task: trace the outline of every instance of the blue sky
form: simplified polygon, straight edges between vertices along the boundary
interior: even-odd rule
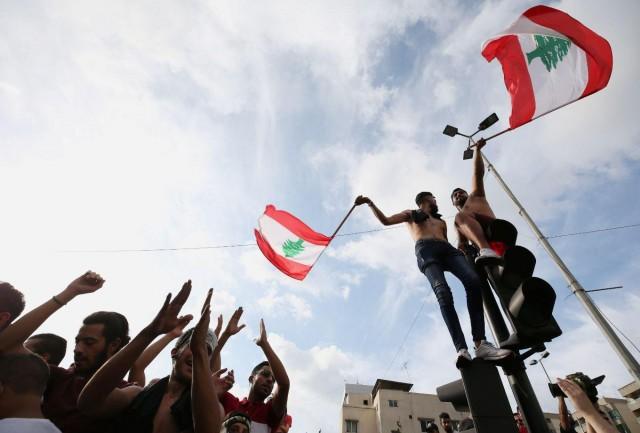
[[[525,1],[368,1],[291,2],[136,2],[21,2],[0,5],[0,169],[2,213],[0,257],[2,277],[25,291],[29,308],[41,303],[87,268],[103,273],[108,283],[98,294],[76,300],[43,326],[43,332],[57,332],[71,341],[83,317],[98,308],[125,312],[135,333],[152,318],[164,295],[190,277],[197,289],[184,310],[196,312],[208,286],[215,287],[215,309],[227,316],[238,305],[244,306],[247,329],[225,349],[224,364],[237,371],[237,393],[247,392],[246,375],[262,356],[252,342],[261,316],[292,377],[290,405],[295,431],[337,431],[343,382],[373,383],[378,377],[414,382],[416,392],[434,392],[436,386],[456,378],[451,345],[430,288],[416,267],[412,244],[404,228],[337,238],[305,282],[292,281],[273,268],[254,247],[151,253],[61,253],[65,250],[161,248],[252,243],[255,222],[268,202],[294,213],[317,230],[330,235],[358,193],[370,195],[387,214],[411,207],[417,190],[434,191],[454,241],[449,194],[453,186],[469,187],[471,166],[460,158],[465,143],[440,134],[447,122],[469,130],[494,110],[502,120],[491,131],[505,127],[510,108],[498,63],[487,64],[480,55],[481,42],[503,29],[534,3]],[[607,89],[495,140],[485,151],[546,235],[560,234],[639,223],[640,209],[633,192],[640,179],[637,112],[639,63],[636,54],[638,3],[627,1],[605,10],[598,1],[550,2],[609,39],[614,51],[614,71]],[[576,300],[569,297],[564,281],[489,173],[485,183],[495,213],[519,226],[521,243],[535,251],[539,261],[535,274],[550,281],[558,295],[555,315],[566,334],[549,345],[548,372],[559,376],[578,370],[608,376],[603,388],[610,395],[631,379]],[[556,239],[551,242],[586,288],[625,285],[623,290],[593,294],[600,307],[637,343],[640,339],[635,318],[640,307],[638,228]],[[359,208],[343,228],[344,233],[380,228],[367,208]],[[546,410],[554,410],[542,373],[533,368],[530,375]],[[151,367],[151,375],[161,376],[169,370],[169,354],[163,353]],[[468,325],[461,285],[451,278],[464,328]],[[402,349],[398,347],[424,300],[424,306]]]

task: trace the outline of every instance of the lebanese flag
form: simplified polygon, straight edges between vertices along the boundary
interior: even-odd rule
[[[276,267],[288,276],[300,280],[305,278],[320,255],[330,242],[331,238],[314,231],[299,219],[286,211],[278,210],[272,205],[267,205],[264,213],[258,220],[258,228],[254,230],[258,247],[269,261]]]
[[[612,51],[609,42],[564,12],[547,6],[536,6],[529,9],[501,34],[485,42],[482,48],[482,54],[489,63],[496,57],[502,65],[505,84],[512,100],[512,112],[509,120],[511,130],[547,113],[603,89],[608,83],[612,70]]]

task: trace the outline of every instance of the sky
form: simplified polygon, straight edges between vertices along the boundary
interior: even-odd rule
[[[253,228],[267,203],[292,212],[319,232],[331,234],[358,194],[368,194],[387,215],[412,207],[417,191],[434,192],[454,243],[453,208],[448,198],[453,187],[470,188],[471,164],[460,157],[466,142],[441,135],[446,123],[468,132],[493,111],[502,119],[487,134],[506,128],[511,106],[498,62],[487,63],[479,53],[482,42],[505,28],[534,3],[525,0],[449,1],[326,0],[322,2],[170,1],[113,2],[41,1],[3,2],[0,6],[0,231],[0,280],[9,281],[25,293],[28,309],[41,304],[89,268],[108,280],[100,292],[78,298],[51,317],[38,331],[59,333],[71,342],[84,317],[95,310],[116,310],[128,316],[133,336],[153,318],[165,295],[190,278],[195,288],[183,311],[196,314],[208,288],[214,287],[213,311],[228,318],[235,307],[243,305],[245,329],[224,347],[223,365],[236,371],[236,394],[247,394],[250,369],[264,358],[254,342],[261,317],[292,381],[289,404],[296,432],[338,432],[344,383],[373,384],[378,377],[413,383],[415,392],[434,393],[437,386],[459,378],[454,365],[454,352],[430,286],[416,266],[412,242],[404,227],[336,238],[305,281],[293,281],[270,265],[255,246],[124,253],[128,250],[242,245],[254,243]],[[607,89],[493,140],[484,152],[547,236],[640,224],[640,208],[634,192],[640,178],[640,125],[637,121],[640,67],[637,51],[639,3],[621,0],[606,8],[597,0],[565,0],[546,3],[570,14],[609,40],[614,54],[613,74]],[[580,371],[592,376],[607,374],[600,392],[613,397],[631,378],[620,362],[493,177],[486,174],[487,196],[496,214],[519,227],[519,243],[533,251],[538,259],[535,275],[546,279],[558,293],[554,315],[565,333],[550,344],[545,366],[553,377]],[[551,239],[552,245],[587,290],[622,285],[624,289],[592,293],[596,304],[638,346],[637,314],[640,310],[640,232],[634,227]],[[366,207],[358,208],[343,227],[342,234],[382,228]],[[545,411],[556,411],[542,370],[531,366],[528,373]],[[455,278],[449,278],[464,330],[469,330],[463,289]],[[149,377],[165,376],[170,370],[170,356],[165,350],[149,368]],[[62,365],[73,362],[70,349]]]

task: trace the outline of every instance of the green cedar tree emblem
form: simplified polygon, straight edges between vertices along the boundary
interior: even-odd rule
[[[287,258],[296,256],[303,252],[305,248],[303,245],[303,240],[299,239],[298,241],[286,240],[282,246],[283,252]]]
[[[538,35],[534,35],[534,39],[536,43],[536,47],[533,51],[526,53],[528,62],[529,65],[535,59],[539,57],[549,73],[550,72],[557,67],[558,63],[561,62],[568,53],[571,42],[566,39],[549,36]]]

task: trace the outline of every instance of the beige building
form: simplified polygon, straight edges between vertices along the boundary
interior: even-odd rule
[[[450,403],[440,402],[436,395],[409,392],[413,385],[407,383],[378,379],[374,386],[354,384],[346,384],[341,416],[341,427],[339,431],[343,433],[419,433],[425,431],[428,423],[433,421],[438,422],[437,417],[443,411],[449,413],[453,421],[458,422],[470,414],[456,411]]]
[[[378,379],[374,385],[346,384],[341,413],[341,426],[338,431],[344,433],[424,433],[429,422],[438,423],[438,415],[442,412],[447,412],[456,426],[463,418],[468,417],[470,413],[456,411],[451,404],[441,402],[436,395],[411,392],[413,384]],[[599,402],[601,409],[611,417],[620,432],[627,433],[640,433],[640,425],[627,405],[627,400],[604,397]],[[555,413],[544,413],[545,417],[552,433],[560,433],[559,416]],[[587,431],[579,426],[577,432]]]
[[[626,399],[628,407],[631,412],[638,422],[640,422],[640,382],[634,381],[619,389],[620,394]]]

